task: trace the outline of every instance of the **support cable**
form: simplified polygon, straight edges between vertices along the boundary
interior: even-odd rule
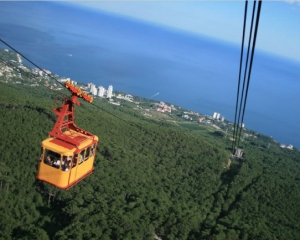
[[[234,147],[235,140],[234,142],[236,129],[237,127],[236,123],[237,115],[237,111],[239,103],[239,98],[240,92],[239,94],[240,86],[241,74],[243,58],[244,41],[245,35],[246,21],[247,17],[247,13],[248,1],[245,1],[244,19],[243,30],[241,49],[240,60],[239,76],[237,92],[236,104],[235,113],[234,125],[233,136],[232,147],[232,151],[234,151],[235,145]],[[234,152],[233,153],[234,155]]]
[[[247,0],[245,2],[244,24],[243,27],[243,38],[241,51],[240,64],[239,75],[237,95],[235,114],[234,129],[233,134],[232,151],[233,155],[235,150],[239,146],[242,128],[242,125],[244,121],[244,117],[246,106],[251,76],[252,67],[255,49],[257,34],[259,24],[259,20],[262,2],[263,1],[259,0],[258,7],[256,14],[255,23],[254,34],[253,41],[252,39],[253,25],[256,6],[256,0],[254,1],[251,21],[250,32],[248,42],[248,48],[246,57],[246,61],[244,69],[244,77],[241,94],[241,98],[240,95],[241,75],[242,63],[243,65],[242,57],[244,53],[244,41],[246,21],[247,9]],[[249,58],[249,53],[251,49],[250,64],[248,64]],[[239,112],[236,111],[239,107]],[[252,42],[252,48],[251,45],[251,40]],[[247,69],[249,65],[249,70]],[[246,90],[244,89],[246,85]],[[239,99],[240,96],[240,100]]]
[[[258,29],[260,16],[262,1],[260,0],[258,4],[258,8],[256,18],[256,23],[254,35],[254,39],[252,45],[252,50],[250,62],[250,68],[248,74],[248,79],[246,91],[245,102],[243,109],[242,118],[242,122],[244,119],[244,117],[247,100],[248,95],[248,91],[251,77],[252,67],[254,56],[256,42]],[[240,141],[241,131],[240,133],[239,139]],[[239,140],[238,143],[239,145]]]
[[[244,75],[242,89],[241,98],[241,102],[239,106],[238,120],[237,123],[238,126],[235,137],[234,137],[236,145],[235,147],[238,147],[239,145],[238,143],[239,141],[238,137],[242,129],[242,127],[243,121],[240,121],[241,117],[241,112],[242,108],[245,104],[246,99],[244,97],[246,82],[247,70],[248,72],[249,53],[251,48],[251,44],[253,28],[254,17],[256,6],[256,0],[253,5],[253,7],[251,19],[250,32],[248,40],[248,44],[246,57],[246,61],[244,71]]]
[[[49,77],[56,81],[59,84],[64,87],[64,85],[59,81],[58,80],[58,79],[54,77],[36,64],[32,61],[17,50],[10,45],[0,38],[0,42],[1,42],[7,46],[15,52],[17,53],[33,65],[44,73]]]

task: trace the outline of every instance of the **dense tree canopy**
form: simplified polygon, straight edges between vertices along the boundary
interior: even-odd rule
[[[69,190],[61,190],[35,180],[41,141],[46,138],[55,121],[55,116],[51,111],[54,95],[58,93],[43,87],[33,87],[0,82],[0,134],[1,138],[0,151],[0,239],[154,239],[155,235],[164,239],[300,239],[300,224],[298,220],[300,213],[300,196],[299,151],[290,151],[273,145],[269,148],[259,148],[254,140],[244,140],[243,145],[245,155],[243,159],[230,160],[230,151],[226,150],[230,143],[221,132],[207,131],[202,128],[176,126],[166,122],[147,119],[137,112],[126,106],[120,107],[107,104],[105,100],[96,99],[94,103],[103,110],[84,102],[81,107],[76,107],[76,124],[98,136],[100,141],[93,174],[79,183]]]

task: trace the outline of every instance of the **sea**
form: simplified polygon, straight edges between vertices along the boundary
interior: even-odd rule
[[[67,3],[59,2],[5,2],[0,2],[0,38],[9,44],[39,66],[63,77],[68,77],[76,81],[84,83],[90,83],[107,88],[112,84],[114,90],[155,100],[174,104],[198,113],[212,116],[214,112],[218,112],[229,121],[234,121],[241,46],[205,36],[182,31],[140,21],[126,17],[104,12],[84,9]],[[291,144],[300,150],[300,128],[299,124],[300,114],[299,108],[300,84],[300,62],[256,50],[254,57],[244,120],[245,127],[265,135],[272,136],[275,141],[284,144]],[[9,48],[3,44],[0,44],[0,48]]]

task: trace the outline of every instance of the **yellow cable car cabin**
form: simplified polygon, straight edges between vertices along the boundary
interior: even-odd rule
[[[58,117],[53,129],[49,134],[49,137],[42,142],[42,153],[40,158],[38,171],[37,175],[37,179],[48,183],[63,189],[68,189],[81,180],[90,174],[91,174],[94,168],[94,162],[98,141],[98,137],[78,127],[74,123],[74,110],[73,103],[80,105],[77,99],[78,96],[84,98],[84,100],[91,102],[92,98],[84,93],[73,85],[66,81],[66,86],[72,93],[72,98],[65,98],[62,106],[54,109],[53,110]]]
[[[98,139],[95,135],[94,139],[87,138],[81,134],[73,131],[68,133],[77,138],[82,138],[81,144],[77,147],[55,138],[48,138],[42,142],[42,156],[40,160],[39,168],[37,178],[41,180],[51,184],[59,188],[64,188],[68,189],[82,179],[91,174],[94,168],[95,150],[97,146]]]

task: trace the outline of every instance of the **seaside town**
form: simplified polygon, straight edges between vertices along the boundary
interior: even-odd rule
[[[168,104],[162,101],[158,102],[157,101],[149,100],[151,103],[151,107],[141,106],[139,101],[135,100],[135,97],[129,94],[119,93],[114,93],[112,84],[106,89],[102,86],[97,86],[93,83],[81,84],[69,78],[63,78],[55,74],[52,74],[50,70],[35,68],[30,68],[24,65],[23,64],[22,59],[19,54],[15,54],[17,60],[8,60],[7,64],[0,64],[0,81],[5,83],[22,84],[34,87],[44,86],[52,90],[60,91],[64,89],[60,83],[63,83],[69,80],[73,85],[77,85],[82,91],[92,95],[94,98],[107,99],[109,103],[117,106],[121,106],[121,101],[126,101],[134,104],[136,109],[142,110],[145,117],[153,117],[155,111],[156,112],[162,114],[168,114],[171,116],[178,116],[184,121],[196,124],[209,126],[224,133],[224,137],[226,138],[229,130],[233,131],[233,123],[226,120],[224,116],[221,116],[222,113],[214,112],[212,116],[199,114],[197,112],[185,110],[178,106],[174,106],[173,104]],[[243,134],[242,141],[246,138],[257,138],[253,131],[246,129],[245,124],[242,124]],[[272,140],[282,148],[292,150],[294,149],[293,145],[279,144],[271,137]],[[22,81],[23,77],[27,77],[26,81]],[[5,49],[4,52],[9,53],[9,50]],[[231,141],[233,138],[228,136]]]

